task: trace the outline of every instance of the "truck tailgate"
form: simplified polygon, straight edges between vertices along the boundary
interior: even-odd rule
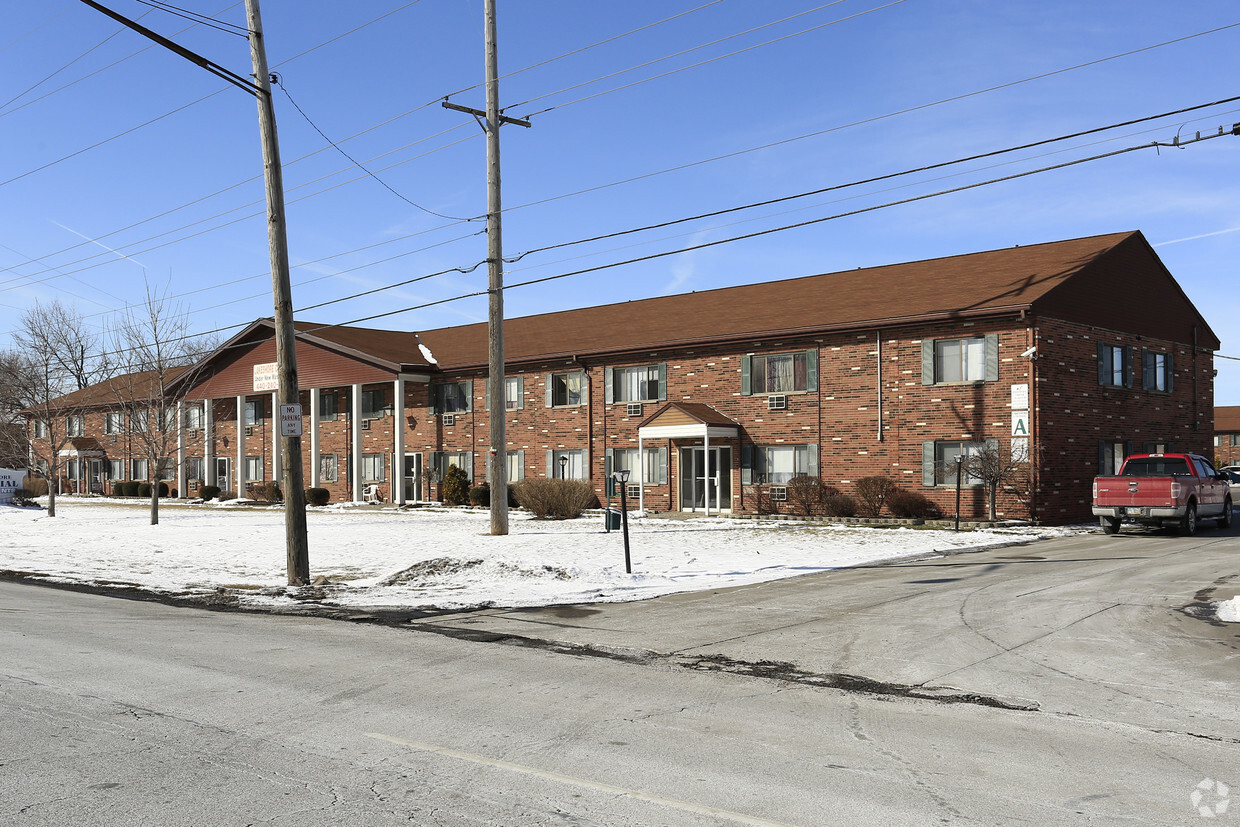
[[[1112,476],[1096,478],[1097,494],[1094,504],[1102,507],[1125,506],[1166,507],[1175,506],[1175,498],[1172,493],[1173,477]]]

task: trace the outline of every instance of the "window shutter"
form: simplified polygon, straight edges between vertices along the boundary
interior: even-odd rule
[[[807,384],[806,391],[815,393],[818,389],[818,351],[815,349],[806,350]]]
[[[605,403],[610,404],[614,403],[614,369],[611,367],[607,367],[604,372],[605,384]]]
[[[553,374],[548,373],[544,375],[545,377],[545,407],[549,408],[553,407]]]
[[[553,466],[554,454],[553,450],[546,450],[546,457],[545,476],[549,478],[555,478],[555,474]]]
[[[465,412],[472,412],[474,403],[474,383],[472,379],[462,383],[465,387],[466,405]]]
[[[922,339],[921,365],[922,373],[922,384],[929,385],[935,384],[935,348],[933,339]]]
[[[464,452],[467,461],[464,464],[464,470],[466,470],[468,474],[468,479],[471,484],[474,480],[474,463],[475,453],[471,451],[472,452]]]
[[[517,409],[521,411],[524,407],[524,377],[519,375],[518,380]]]
[[[985,336],[985,381],[998,381],[999,377],[999,371],[998,334],[989,334]]]
[[[1157,384],[1155,354],[1150,350],[1142,348],[1142,387],[1146,389],[1155,389]]]
[[[922,464],[923,486],[932,487],[936,486],[936,462],[935,441],[922,441]]]
[[[613,449],[607,448],[605,451],[604,463],[605,485],[605,496],[609,497],[616,496],[615,485],[615,481],[612,476],[613,470],[614,454]]]
[[[741,359],[741,391],[742,395],[752,395],[751,387],[752,355],[743,355]]]
[[[1166,354],[1166,389],[1169,394],[1174,391],[1174,378],[1173,353],[1169,351]]]
[[[742,444],[741,449],[741,480],[742,484],[752,484],[753,468],[753,450],[754,446],[751,444]]]
[[[667,484],[668,480],[668,448],[664,446],[658,449],[658,478],[657,482],[660,484]]]
[[[1110,376],[1110,372],[1108,363],[1109,349],[1103,342],[1097,342],[1098,379],[1099,385],[1107,386]]]
[[[658,368],[658,397],[659,401],[663,401],[667,399],[667,367],[666,363],[659,363]]]
[[[817,478],[819,474],[818,465],[818,444],[810,444],[806,447],[807,455],[806,474],[811,477]]]
[[[439,481],[442,482],[443,464],[443,457],[442,452],[435,451],[431,452],[430,451],[429,462],[431,470],[439,476]]]
[[[436,415],[441,413],[442,404],[441,403],[442,398],[441,385],[435,384],[428,385],[428,406],[432,415]]]
[[[1123,350],[1123,363],[1124,379],[1123,386],[1127,388],[1133,387],[1132,372],[1133,374],[1133,348],[1130,346],[1125,346]]]

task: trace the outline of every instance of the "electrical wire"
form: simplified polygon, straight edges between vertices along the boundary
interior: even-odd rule
[[[152,8],[166,12],[198,24],[226,33],[242,37],[247,39],[251,33],[248,28],[194,12],[159,0],[138,0],[136,1]]]

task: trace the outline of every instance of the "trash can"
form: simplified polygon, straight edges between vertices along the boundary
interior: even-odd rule
[[[621,526],[621,513],[619,509],[611,508],[607,508],[605,511],[606,526],[608,530],[620,530]]]

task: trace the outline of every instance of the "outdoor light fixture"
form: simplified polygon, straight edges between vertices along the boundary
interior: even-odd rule
[[[560,467],[561,471],[561,479],[566,479],[566,467],[568,462],[568,458],[566,455],[562,455],[559,460]]]
[[[625,555],[626,573],[631,574],[631,566],[627,514],[627,502],[626,495],[627,484],[630,474],[629,468],[612,472],[612,478],[620,484],[622,528],[623,532]]]

